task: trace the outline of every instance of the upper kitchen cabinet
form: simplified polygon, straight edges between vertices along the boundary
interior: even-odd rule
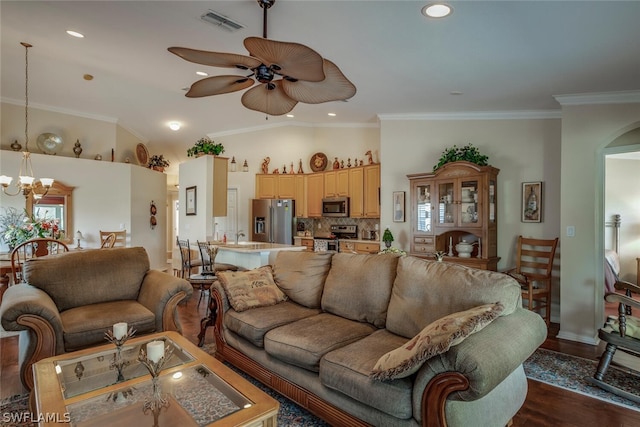
[[[350,217],[355,218],[364,217],[364,167],[349,168],[349,186],[350,208]]]
[[[307,175],[307,216],[313,218],[322,216],[322,200],[324,193],[324,174],[320,172],[321,173],[314,173]]]
[[[375,164],[373,165],[364,166],[364,186],[363,193],[364,213],[364,217],[369,218],[380,218],[380,164]]]
[[[499,259],[497,255],[497,177],[499,170],[490,166],[480,166],[467,162],[452,162],[441,167],[434,173],[413,174],[408,176],[411,186],[411,244],[410,251],[412,255],[433,257],[434,251],[444,251],[447,255],[444,260],[478,268],[496,270]],[[465,252],[458,253],[455,246],[461,242],[473,245],[473,251],[469,254]]]
[[[324,197],[348,197],[350,192],[349,183],[349,169],[339,169],[326,172],[324,172]]]
[[[294,199],[296,194],[296,183],[295,179],[296,175],[290,174],[257,174],[256,176],[255,197],[261,199]]]

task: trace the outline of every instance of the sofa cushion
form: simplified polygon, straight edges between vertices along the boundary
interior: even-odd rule
[[[327,275],[331,266],[332,253],[326,253],[302,251],[280,251],[277,256],[273,268],[274,279],[277,284],[291,300],[310,308],[320,308],[323,289]]]
[[[308,317],[319,314],[319,309],[308,308],[289,301],[286,301],[275,305],[239,312],[231,310],[225,313],[224,323],[226,327],[249,341],[259,347],[264,347],[264,335],[271,329]]]
[[[320,359],[328,352],[367,336],[377,329],[368,323],[354,321],[327,313],[322,313],[286,325],[275,328],[266,333],[264,337],[264,348],[268,354],[278,359],[311,371],[318,372]]]
[[[60,314],[63,327],[64,347],[67,352],[98,344],[105,344],[105,332],[118,322],[125,322],[134,329],[137,336],[155,332],[155,317],[153,313],[138,302],[130,300],[124,300],[88,305],[70,309],[65,311]]]
[[[522,304],[520,287],[514,279],[502,273],[469,268],[456,264],[426,260],[410,256],[400,257],[388,309],[386,327],[390,332],[409,338],[414,337],[427,325],[447,315],[485,304],[500,302],[504,307],[502,316],[510,314]]]
[[[149,260],[146,250],[140,247],[76,251],[35,258],[26,261],[23,268],[25,281],[30,284],[45,291],[52,299],[60,311],[81,306],[119,300],[136,300],[138,296],[142,282],[149,268]]]
[[[408,342],[382,356],[375,365],[371,373],[371,378],[381,380],[393,379],[406,377],[417,371],[427,359],[447,351],[451,347],[460,343],[468,336],[482,329],[500,315],[504,309],[501,303],[481,305],[468,310],[449,315],[437,320],[426,327]]]
[[[252,308],[270,306],[286,300],[286,296],[275,284],[270,266],[264,266],[255,269],[244,271],[230,271],[218,272],[217,276],[223,287],[231,305],[236,311],[240,312]]]
[[[364,338],[328,353],[321,359],[319,375],[320,380],[325,386],[338,391],[354,399],[400,419],[408,419],[412,417],[412,401],[413,381],[410,377],[391,381],[373,381],[368,377],[377,360],[384,354],[406,343],[408,339],[390,333],[385,329],[379,330]]]
[[[322,297],[322,310],[352,320],[368,322],[380,328],[385,326],[388,305],[392,286],[396,273],[396,268],[399,257],[392,254],[380,254],[368,255],[344,253],[338,253],[333,256],[331,269],[327,277]]]

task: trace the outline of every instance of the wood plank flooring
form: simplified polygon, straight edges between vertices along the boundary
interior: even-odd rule
[[[512,427],[521,427],[574,426],[578,427],[595,426],[601,427],[624,426],[640,426],[640,412],[613,405],[575,393],[538,382],[529,380],[529,392],[525,404],[514,418]],[[18,371],[18,352],[17,337],[0,338],[0,398],[25,392],[20,383]],[[198,342],[197,336],[200,329],[200,321],[205,313],[205,303],[197,307],[200,292],[196,291],[188,302],[179,306],[179,314],[185,336],[194,343]],[[601,349],[595,346],[557,339],[558,325],[552,324],[549,331],[549,337],[541,347],[590,359],[597,359],[601,353]],[[211,342],[213,338],[211,328],[207,333],[206,342]]]

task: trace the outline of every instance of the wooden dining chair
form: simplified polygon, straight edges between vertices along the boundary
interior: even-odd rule
[[[115,234],[115,241],[111,247],[126,247],[126,230],[114,231],[104,231],[100,230],[100,241],[102,242],[111,234]]]
[[[506,272],[518,281],[521,286],[523,305],[525,300],[528,309],[542,314],[543,308],[545,321],[548,327],[550,321],[552,286],[552,271],[555,254],[559,238],[551,239],[526,238],[519,235],[517,243],[516,267]]]
[[[38,257],[70,251],[69,250],[68,246],[62,241],[50,238],[36,238],[24,242],[16,246],[12,251],[10,255],[12,273],[14,285],[23,282],[22,266],[26,260]]]
[[[117,237],[115,233],[110,233],[107,235],[102,239],[101,248],[113,248],[116,242]]]

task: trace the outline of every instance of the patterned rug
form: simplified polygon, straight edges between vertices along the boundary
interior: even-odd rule
[[[640,404],[630,401],[591,385],[583,378],[592,376],[598,362],[539,348],[524,364],[525,371],[528,378],[595,398],[614,404],[640,411]],[[289,427],[299,426],[306,427],[324,427],[328,425],[302,408],[264,386],[255,380],[236,370],[255,385],[279,401],[281,406],[278,416],[278,426]],[[37,424],[29,422],[31,415],[28,410],[28,395],[19,395],[0,400],[0,425],[8,427],[33,427]],[[640,395],[640,378],[615,367],[610,367],[607,373],[607,381],[631,393]],[[202,349],[210,353],[214,350],[210,344]]]

